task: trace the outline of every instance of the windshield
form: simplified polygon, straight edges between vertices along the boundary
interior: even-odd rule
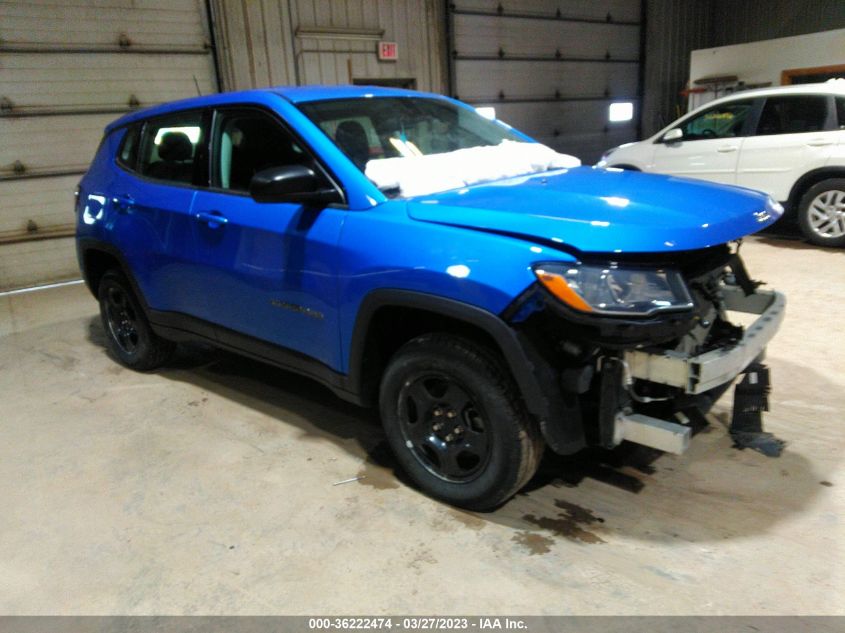
[[[444,153],[473,147],[498,145],[504,140],[525,141],[524,137],[515,134],[502,125],[482,117],[473,110],[440,99],[405,97],[380,97],[376,98],[359,98],[314,102],[299,104],[300,109],[327,134],[348,157],[363,171],[370,160],[400,157],[410,157]]]
[[[581,163],[577,158],[561,154],[541,144],[528,140],[505,125],[486,119],[473,110],[441,99],[405,97],[379,97],[312,102],[300,105],[301,110],[320,127],[368,178],[386,195],[410,197],[429,194],[481,183],[546,171],[550,169],[575,167]]]

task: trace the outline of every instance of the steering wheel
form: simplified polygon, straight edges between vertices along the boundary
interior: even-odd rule
[[[714,130],[707,128],[709,129],[703,129],[699,134],[699,136],[703,138],[708,139],[716,138],[716,134]]]

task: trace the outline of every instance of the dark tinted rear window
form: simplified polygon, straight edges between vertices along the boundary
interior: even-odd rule
[[[140,145],[140,155],[139,170],[143,175],[160,180],[186,184],[193,182],[194,160],[199,146],[202,141],[202,111],[191,111],[149,120],[144,127]]]
[[[758,124],[757,135],[788,134],[796,133],[813,132],[824,130],[827,120],[827,96],[806,95],[808,96],[799,96],[771,97],[767,99]]]

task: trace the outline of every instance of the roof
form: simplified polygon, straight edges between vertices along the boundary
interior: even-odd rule
[[[314,86],[288,87],[279,87],[271,89],[294,103],[324,100],[351,98],[431,96],[441,96],[411,90],[374,86],[345,85],[337,86]]]
[[[316,101],[353,98],[392,97],[416,97],[445,98],[440,95],[403,89],[374,86],[340,85],[342,86],[281,86],[233,92],[216,93],[157,105],[135,111],[121,117],[107,126],[107,130],[141,119],[182,110],[238,103],[261,103],[270,105],[274,99],[283,98],[294,104]]]
[[[845,79],[821,83],[801,84],[754,89],[737,92],[709,102],[705,105],[710,105],[723,100],[752,98],[775,95],[808,94],[824,94],[845,95]]]

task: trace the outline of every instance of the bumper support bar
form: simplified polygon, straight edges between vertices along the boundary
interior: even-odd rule
[[[689,394],[700,394],[732,380],[763,354],[768,343],[778,330],[784,317],[786,301],[784,295],[776,291],[760,290],[748,296],[737,286],[727,286],[723,289],[725,308],[729,310],[761,315],[746,329],[741,340],[733,346],[717,349],[694,356],[678,352],[668,351],[660,354],[639,350],[626,351],[624,359],[630,369],[630,375],[635,378],[680,388]]]

